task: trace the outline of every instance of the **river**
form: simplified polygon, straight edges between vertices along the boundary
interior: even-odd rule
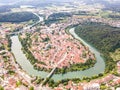
[[[74,32],[74,28],[71,28],[69,31],[71,34],[72,35],[77,39],[78,39],[85,45],[89,47],[90,51],[94,53],[97,60],[96,65],[95,63],[94,67],[88,69],[83,71],[78,71],[70,72],[63,74],[55,74],[52,76],[52,80],[53,79],[56,81],[68,78],[77,78],[90,77],[94,75],[96,75],[100,73],[103,73],[105,69],[105,64],[104,60],[100,55],[99,51],[96,50],[96,49],[86,42],[81,38]],[[48,74],[48,72],[42,71],[38,71],[34,69],[32,65],[26,57],[24,53],[23,55],[22,49],[21,51],[22,46],[18,38],[18,36],[12,36],[11,38],[12,42],[12,46],[11,49],[16,59],[16,60],[20,66],[21,66],[24,71],[25,71],[30,75],[35,76],[39,76],[43,78],[45,78]]]

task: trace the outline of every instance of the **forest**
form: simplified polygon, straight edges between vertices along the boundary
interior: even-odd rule
[[[50,24],[57,22],[66,18],[67,17],[71,17],[73,15],[70,13],[60,12],[62,13],[54,13],[49,16],[47,20],[45,20],[45,24],[49,25]]]
[[[92,44],[92,45],[98,49],[102,52],[113,52],[118,48],[120,48],[120,28],[118,28],[107,25],[99,23],[89,22],[91,23],[85,23],[76,27],[75,32],[81,37]]]
[[[111,57],[110,56],[110,52],[114,52],[116,49],[120,48],[120,28],[118,28],[107,25],[101,23],[87,22],[83,24],[76,27],[75,32],[79,36],[85,40],[92,45],[102,53],[100,54],[104,57],[106,65],[105,73],[108,73],[112,71],[115,67],[115,63]]]
[[[0,22],[9,22],[16,23],[23,22],[31,20],[38,20],[39,18],[37,16],[30,12],[14,12],[16,13],[12,13],[0,14]]]

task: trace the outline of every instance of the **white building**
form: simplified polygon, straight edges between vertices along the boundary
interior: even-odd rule
[[[97,83],[92,83],[84,85],[83,89],[86,90],[100,90],[100,85]]]

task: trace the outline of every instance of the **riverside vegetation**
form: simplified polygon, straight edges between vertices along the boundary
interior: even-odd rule
[[[27,37],[23,39],[20,37],[20,36],[19,34],[19,39],[23,47],[22,49],[24,53],[30,62],[34,67],[36,70],[41,71],[45,71],[49,72],[53,69],[49,69],[49,70],[45,68],[36,67],[35,63],[38,63],[46,65],[44,64],[46,63],[36,60],[38,59],[34,59],[36,58],[34,57],[29,49],[31,46],[31,41],[30,37],[31,35],[27,33],[26,35]],[[92,58],[90,61],[90,59],[85,62],[85,63],[71,64],[70,67],[58,68],[56,69],[55,73],[58,74],[62,73],[63,74],[69,72],[75,71],[79,71],[82,70],[82,71],[94,66],[94,65],[96,62],[96,60],[92,60]]]
[[[110,73],[114,68],[115,70],[115,63],[117,62],[113,61],[113,60],[110,56],[110,52],[115,52],[116,49],[120,48],[120,28],[113,27],[111,26],[100,23],[88,22],[85,23],[81,25],[77,26],[75,30],[76,34],[91,44],[98,49],[101,53],[101,54],[105,59],[106,66],[105,73]]]

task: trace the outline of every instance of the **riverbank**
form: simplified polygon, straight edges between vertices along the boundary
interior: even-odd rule
[[[51,69],[47,69],[43,67],[38,67],[34,64],[38,63],[36,64],[41,64],[46,65],[45,62],[39,61],[36,59],[35,58],[29,49],[29,48],[31,44],[26,42],[30,42],[31,41],[29,35],[26,35],[26,38],[22,39],[19,35],[19,39],[22,45],[22,50],[25,55],[32,65],[33,65],[34,69],[38,70],[39,71],[44,71],[49,73],[52,69],[51,67]],[[94,65],[96,62],[96,60],[92,59],[87,59],[89,60],[85,60],[87,61],[83,63],[72,64],[69,66],[65,66],[62,68],[56,68],[55,72],[53,73],[56,74],[64,74],[68,72],[79,71],[83,71],[92,67],[94,67]]]
[[[105,60],[105,64],[106,68],[105,69],[105,73],[109,73],[113,71],[114,71],[116,62],[114,61],[113,60],[110,55],[110,51],[112,54],[116,49],[120,47],[119,44],[119,37],[120,39],[119,35],[120,31],[119,33],[119,28],[115,27],[117,28],[107,25],[105,25],[101,23],[97,23],[93,22],[91,23],[87,22],[89,23],[84,23],[76,27],[75,32],[76,34],[91,44],[100,51]],[[95,37],[97,38],[94,38]]]
[[[100,54],[97,50],[86,43],[87,42],[81,41],[85,44],[87,44],[87,45],[94,54],[95,52],[96,59],[97,57],[97,62],[94,67],[91,68],[83,71],[78,71],[70,72],[63,74],[55,74],[52,76],[52,80],[53,78],[55,81],[64,80],[62,79],[72,78],[70,79],[74,78],[78,78],[82,79],[84,76],[89,77],[94,76],[92,75],[96,75],[100,73],[103,73],[105,68],[104,64],[104,60],[103,59],[100,55]],[[12,36],[11,41],[12,39],[12,51],[14,54],[17,62],[21,65],[22,69],[26,71],[29,75],[38,76],[42,76],[40,77],[45,78],[48,74],[48,73],[43,71],[39,71],[35,70],[29,61],[28,59],[27,61],[27,59],[23,53],[21,49],[22,47],[20,42],[18,38],[18,36]],[[70,33],[76,37],[76,35],[73,28],[71,30],[70,28]],[[77,37],[77,38],[81,39],[78,37]]]

